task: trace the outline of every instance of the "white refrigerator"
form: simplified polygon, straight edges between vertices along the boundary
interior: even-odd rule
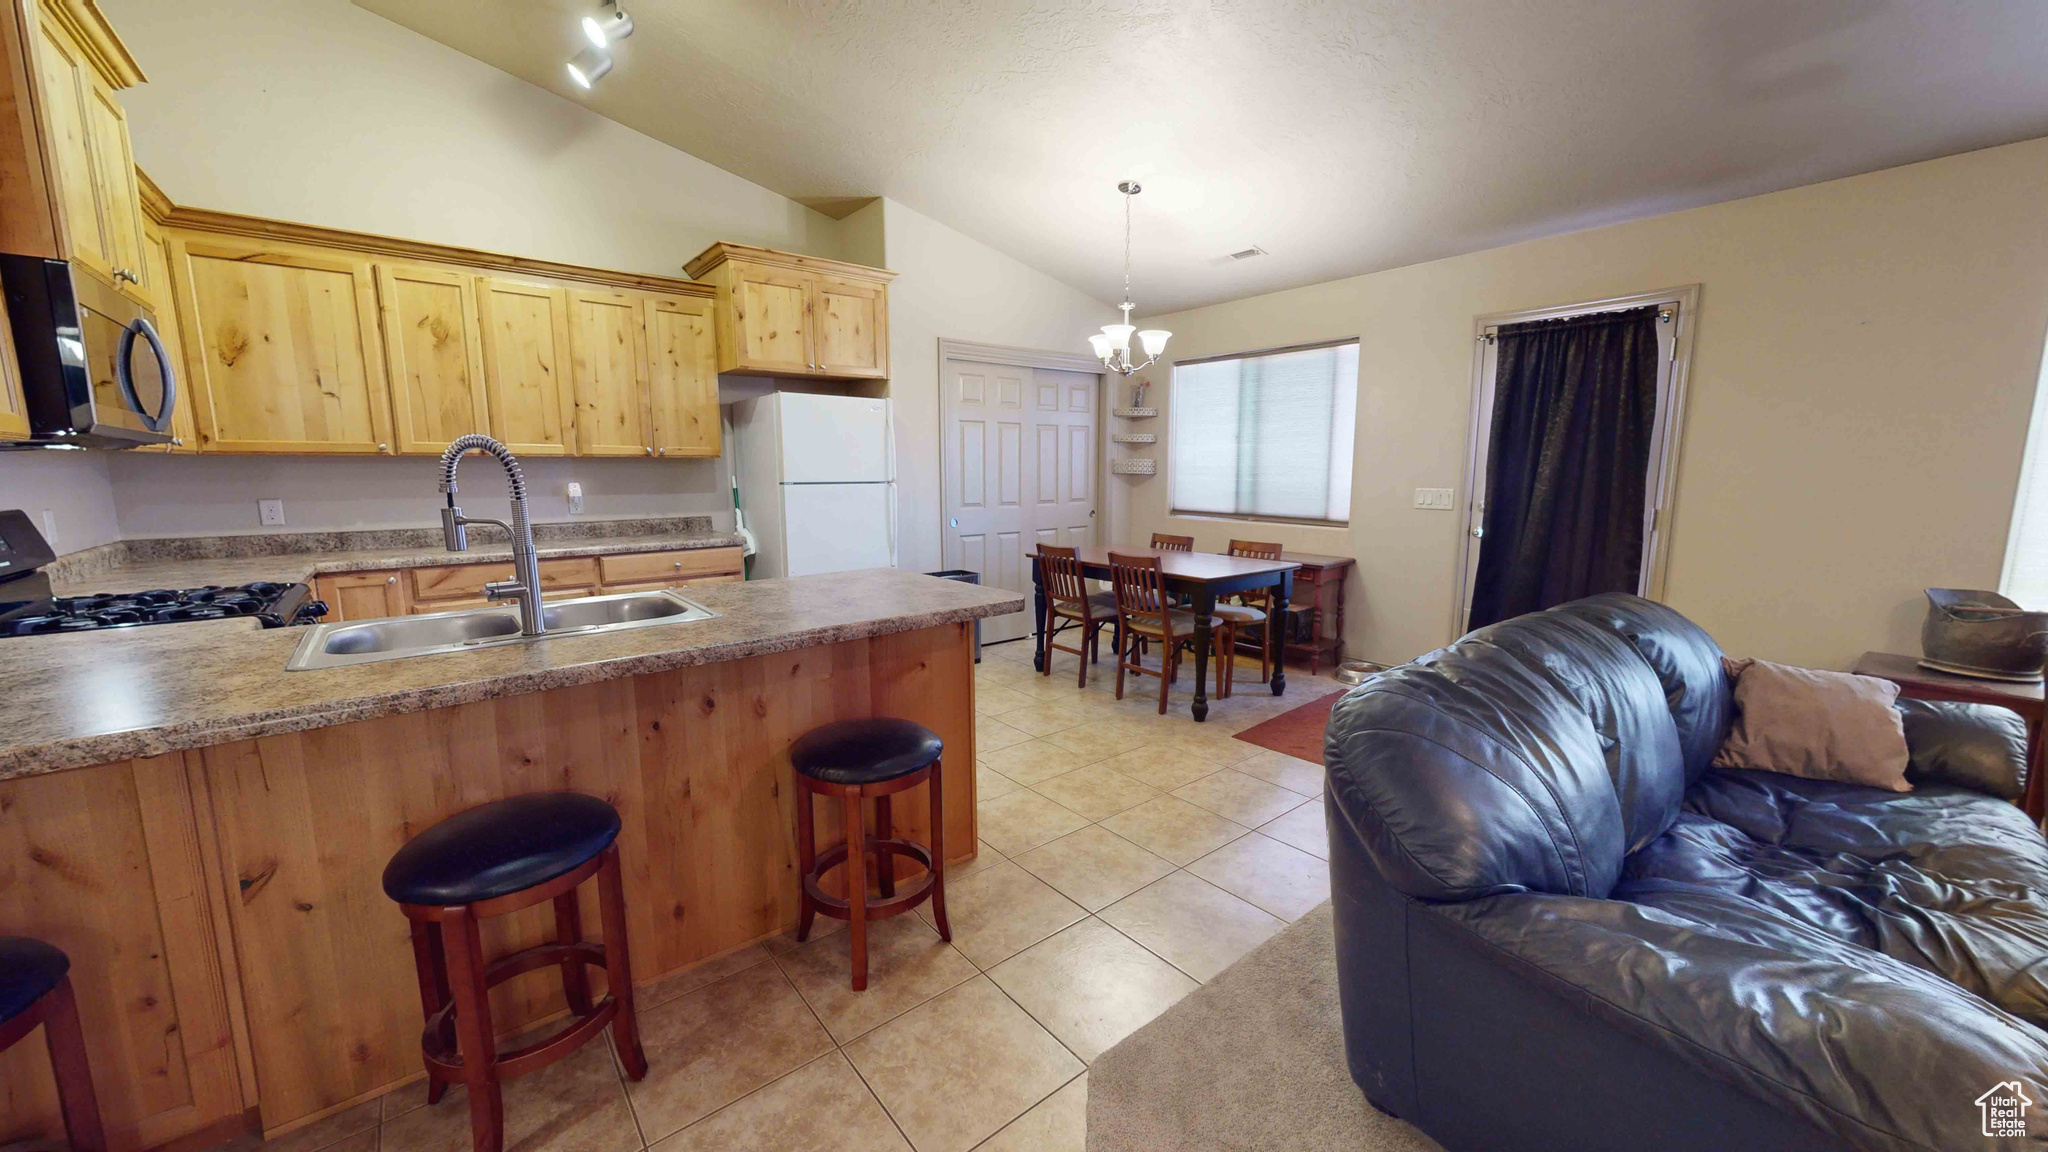
[[[758,541],[752,578],[812,575],[895,565],[896,546],[893,441],[888,400],[776,391],[733,404],[734,466],[739,482],[739,506]]]

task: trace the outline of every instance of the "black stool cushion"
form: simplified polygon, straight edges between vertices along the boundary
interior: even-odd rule
[[[812,779],[839,785],[865,785],[893,780],[933,764],[940,759],[944,743],[934,732],[912,721],[892,718],[872,718],[835,722],[810,731],[793,743],[790,756],[797,772]]]
[[[600,854],[615,840],[622,823],[616,810],[602,799],[578,793],[560,792],[523,795],[489,803],[452,816],[414,837],[391,858],[383,874],[383,888],[394,901],[407,904],[448,905],[475,903],[531,888],[569,872]]]
[[[57,986],[69,970],[69,957],[56,947],[30,938],[0,937],[0,1023],[16,1017]]]

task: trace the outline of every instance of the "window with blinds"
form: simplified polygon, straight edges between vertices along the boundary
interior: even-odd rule
[[[1169,430],[1171,446],[1170,502],[1174,513],[1345,524],[1349,518],[1359,349],[1354,340],[1337,344],[1177,364],[1172,373]]]
[[[2037,390],[2009,534],[1999,592],[2027,609],[2048,611],[2048,356],[2044,356],[2042,375]]]

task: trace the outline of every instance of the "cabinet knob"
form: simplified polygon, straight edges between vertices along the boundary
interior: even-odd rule
[[[654,449],[650,446],[645,449],[645,453],[648,455],[654,455]]]
[[[396,575],[387,576],[386,584],[394,584],[398,581]]]
[[[171,442],[174,447],[182,447],[184,444],[182,437],[174,436]]]
[[[123,268],[117,268],[113,270],[114,277],[118,280],[124,280],[133,284],[140,284],[139,278],[133,271]]]
[[[655,451],[657,456],[665,456],[665,448],[659,448]]]
[[[388,444],[384,443],[378,443],[377,450],[381,453],[389,453]]]
[[[681,562],[674,562],[674,569],[680,570],[682,566]]]

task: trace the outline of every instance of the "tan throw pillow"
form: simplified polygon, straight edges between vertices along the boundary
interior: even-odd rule
[[[1712,762],[1716,766],[1772,771],[1807,778],[1848,782],[1900,792],[1912,790],[1904,778],[1909,758],[1901,717],[1894,705],[1900,687],[1891,681],[1845,673],[1802,668],[1752,659],[1724,660],[1724,667],[1733,680],[1736,717],[1730,733]]]

